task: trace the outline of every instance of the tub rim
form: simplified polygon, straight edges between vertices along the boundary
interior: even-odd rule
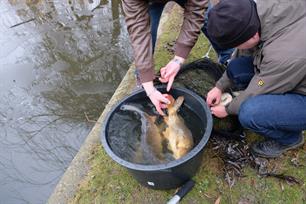
[[[116,109],[126,100],[132,97],[141,93],[144,93],[144,89],[140,89],[133,92],[116,103],[107,114],[103,122],[101,131],[100,136],[102,143],[103,148],[110,157],[119,164],[127,168],[132,170],[145,171],[162,171],[169,172],[173,168],[181,165],[192,159],[203,150],[209,139],[212,131],[213,122],[211,112],[203,98],[198,95],[192,91],[186,88],[178,87],[172,87],[171,90],[176,90],[180,91],[185,92],[195,98],[198,102],[202,104],[206,114],[207,123],[206,130],[202,138],[198,144],[194,148],[181,158],[176,160],[161,164],[148,164],[150,165],[132,163],[121,158],[114,153],[111,148],[106,138],[106,132],[108,125],[109,121],[114,113],[115,109]],[[158,86],[156,87],[158,90],[166,88],[163,86]]]

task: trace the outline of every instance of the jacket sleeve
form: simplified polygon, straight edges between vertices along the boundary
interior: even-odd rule
[[[221,90],[223,92],[228,88],[232,87],[233,83],[232,82],[228,77],[227,72],[225,71],[220,79],[217,81],[215,86]]]
[[[201,28],[204,24],[204,11],[208,1],[206,0],[187,0],[184,11],[184,18],[180,33],[178,38],[176,42],[175,53],[175,55],[182,57],[186,59],[190,52],[192,48],[195,44],[200,33]]]
[[[240,106],[245,100],[253,96],[264,94],[283,94],[287,92],[294,91],[294,88],[302,81],[305,76],[306,70],[305,66],[306,62],[305,57],[304,59],[291,57],[287,57],[286,59],[273,59],[265,57],[256,71],[254,76],[250,82],[247,88],[242,92],[231,102],[227,108],[227,112],[230,114],[238,114]]]
[[[142,83],[154,80],[154,68],[152,48],[152,43],[150,25],[150,19],[148,11],[148,1],[140,0],[122,0],[122,5],[125,15],[125,19],[127,27],[134,53],[135,63],[136,67],[138,70],[140,75],[140,79],[141,83]]]

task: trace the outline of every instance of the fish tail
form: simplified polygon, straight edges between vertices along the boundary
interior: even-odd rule
[[[120,107],[121,110],[126,111],[130,111],[136,113],[140,116],[141,124],[142,140],[144,136],[145,135],[147,134],[147,127],[148,119],[146,119],[150,116],[147,114],[139,108],[135,106],[126,104]]]

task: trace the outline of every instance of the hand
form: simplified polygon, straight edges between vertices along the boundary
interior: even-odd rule
[[[180,68],[183,63],[185,59],[178,56],[175,56],[165,67],[161,68],[160,73],[161,73],[161,77],[159,79],[162,83],[166,83],[168,82],[167,86],[167,90],[168,92],[171,88],[175,77],[180,69]]]
[[[214,115],[219,118],[224,118],[229,115],[228,114],[226,111],[225,106],[221,105],[216,105],[218,106],[211,107],[211,113]]]
[[[213,88],[209,91],[207,95],[206,102],[210,107],[212,106],[216,106],[220,103],[221,99],[222,92],[219,88],[215,87]]]
[[[147,96],[148,96],[158,112],[160,114],[163,116],[165,115],[162,109],[163,107],[163,109],[167,107],[166,104],[169,104],[170,102],[165,96],[168,94],[162,94],[153,86],[153,82],[151,80],[150,82],[146,82],[142,84],[146,92]]]

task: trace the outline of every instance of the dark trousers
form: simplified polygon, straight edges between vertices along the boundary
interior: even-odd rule
[[[154,50],[156,42],[157,36],[157,32],[160,20],[161,15],[166,4],[164,3],[150,3],[149,7],[149,11],[151,26],[151,33],[152,37],[153,49]],[[186,0],[176,0],[174,1],[182,7],[184,7],[184,5],[186,2]]]
[[[293,93],[288,93],[284,94],[265,94],[251,97],[242,104],[239,111],[239,119],[242,126],[269,139],[275,140],[281,144],[288,145],[297,142],[300,138],[303,130],[306,130],[306,96],[304,95]],[[243,57],[232,60],[229,64],[227,70],[228,77],[233,81],[237,89],[241,89],[246,88],[253,75],[254,75],[253,58],[249,57]]]

